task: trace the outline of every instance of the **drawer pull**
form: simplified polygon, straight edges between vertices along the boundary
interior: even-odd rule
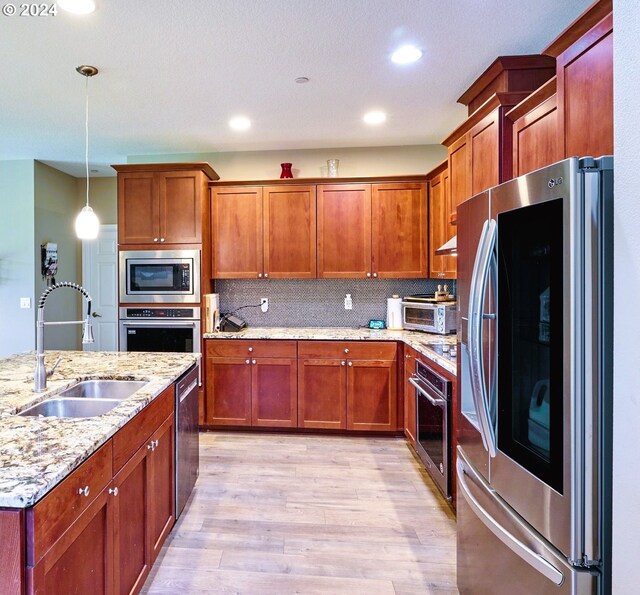
[[[345,354],[348,354],[350,350],[347,348],[345,348],[344,351]]]
[[[249,347],[248,350],[249,352],[253,352],[253,347]]]
[[[366,276],[368,277],[371,277],[371,273],[369,272],[368,271]]]
[[[88,485],[83,488],[79,488],[78,490],[78,494],[81,495],[85,495],[83,496],[88,497],[90,492],[90,488]]]
[[[119,492],[118,487],[113,487],[115,488],[110,488],[108,491],[109,494],[113,494],[112,495],[117,497]]]
[[[346,362],[345,361],[341,361],[341,365],[344,366],[346,365]]]
[[[245,362],[246,364],[250,364],[250,360],[248,359],[246,359]]]
[[[265,273],[264,276],[266,279],[268,277],[268,273]]]
[[[260,278],[262,278],[262,273],[259,273],[258,276]]]
[[[348,362],[348,366],[351,366],[349,367],[353,366],[353,364],[350,360],[350,362]]]
[[[253,363],[255,365],[257,363],[255,359],[253,359],[252,361],[252,365]]]

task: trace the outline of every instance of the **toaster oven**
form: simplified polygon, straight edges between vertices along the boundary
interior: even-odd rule
[[[405,299],[402,303],[403,317],[403,325],[404,329],[417,330],[444,335],[456,333],[457,328],[457,312],[455,302],[439,303],[428,303],[413,301],[408,301]]]

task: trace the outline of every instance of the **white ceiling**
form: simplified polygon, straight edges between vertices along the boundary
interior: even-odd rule
[[[465,117],[465,109],[455,101],[496,56],[539,52],[588,6],[590,0],[459,0],[455,1],[425,0],[96,0],[98,8],[91,16],[74,16],[59,10],[57,17],[0,17],[0,81],[0,159],[40,159],[76,176],[83,176],[84,142],[84,79],[74,70],[80,63],[93,64],[101,70],[90,82],[90,160],[98,175],[112,175],[108,164],[126,161],[127,155],[439,143]],[[395,48],[411,41],[426,52],[418,63],[403,67],[393,64],[388,57]],[[375,108],[388,112],[387,123],[373,128],[362,123],[363,112]],[[227,120],[238,113],[250,117],[254,125],[246,132],[230,131]],[[311,78],[304,86],[293,82],[299,75]]]

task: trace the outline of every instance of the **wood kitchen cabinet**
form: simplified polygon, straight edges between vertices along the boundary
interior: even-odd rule
[[[211,188],[212,278],[316,278],[316,186],[289,185],[285,186],[242,186],[234,187],[216,186]]]
[[[416,350],[405,344],[404,347],[404,382],[403,386],[404,406],[404,430],[405,436],[411,445],[415,448],[416,442],[417,427],[416,408],[416,389],[408,380],[415,374],[416,368],[416,360],[417,354]]]
[[[393,182],[383,183],[318,185],[318,278],[411,278],[427,276],[426,230],[426,187],[423,181]]]
[[[308,428],[340,429],[370,431],[393,431],[397,430],[396,344],[385,342],[299,341],[299,369],[298,426]]]
[[[207,190],[207,184],[210,179],[218,179],[217,175],[208,164],[164,164],[116,165],[112,166],[118,173],[118,244],[156,244],[160,246],[166,244],[198,244],[202,242],[203,230],[203,203]]]
[[[456,277],[456,257],[448,255],[438,255],[434,252],[456,234],[456,228],[450,222],[449,181],[447,162],[445,162],[428,174],[429,181],[428,216],[429,225],[428,230],[428,247],[429,277],[451,279]]]
[[[211,425],[221,425],[267,427],[297,427],[297,350],[295,341],[206,340],[207,392],[207,423]]]

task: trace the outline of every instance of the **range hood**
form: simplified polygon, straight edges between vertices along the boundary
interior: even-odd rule
[[[444,244],[434,251],[436,255],[457,255],[457,235],[450,239]]]

